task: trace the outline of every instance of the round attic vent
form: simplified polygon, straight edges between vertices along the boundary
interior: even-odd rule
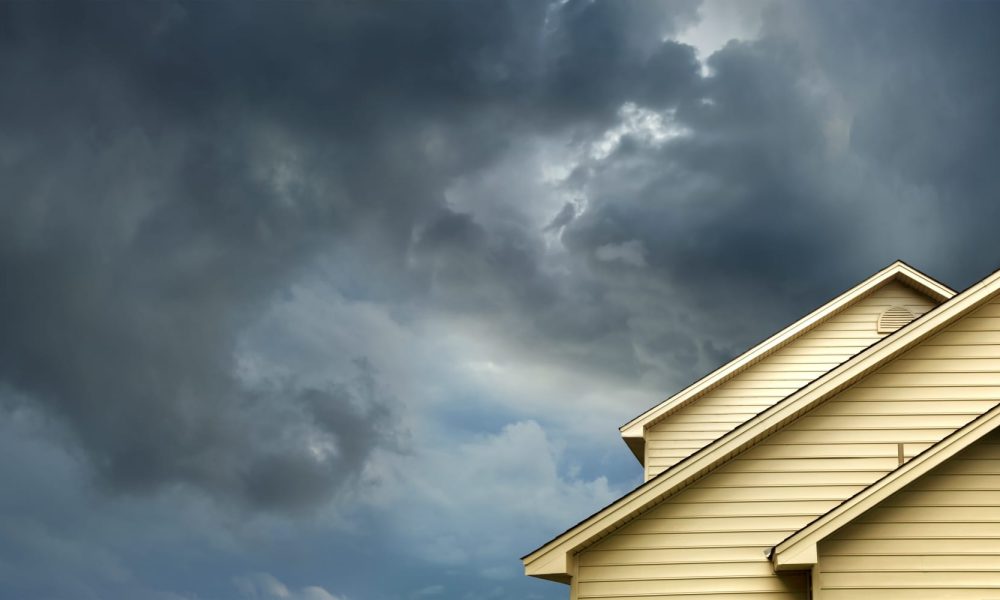
[[[900,306],[891,306],[879,315],[877,322],[877,333],[891,333],[901,328],[916,318],[911,311],[904,307]]]

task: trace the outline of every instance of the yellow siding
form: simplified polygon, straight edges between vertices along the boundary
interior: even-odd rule
[[[750,367],[735,377],[649,428],[645,436],[645,479],[649,479],[678,462],[841,363],[886,335],[876,333],[876,322],[879,314],[892,305],[904,306],[919,317],[937,304],[924,295],[898,282],[890,282],[816,327],[768,357]]]
[[[868,599],[1000,598],[1000,436],[995,432],[892,496],[819,544],[818,600]]]
[[[912,457],[1000,402],[1000,345],[953,344],[955,333],[1000,334],[1000,323],[987,316],[1000,314],[1000,304],[990,304],[926,341],[725,464],[718,469],[578,554],[578,570],[572,586],[579,599],[647,597],[806,599],[808,583],[803,573],[774,574],[763,552],[898,466],[897,444],[903,443],[905,459]],[[951,481],[951,489],[962,488],[964,494],[981,494],[983,487],[1000,486],[1000,465],[994,474],[965,475],[961,481]],[[986,361],[967,363],[965,369],[955,364],[971,354]],[[989,531],[1000,535],[1000,513]]]

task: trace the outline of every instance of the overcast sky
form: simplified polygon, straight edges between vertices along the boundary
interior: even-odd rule
[[[639,483],[641,469],[618,436],[616,427],[898,257],[960,290],[1000,266],[1000,3],[691,1],[190,2],[149,0],[142,2],[2,2],[0,14],[0,599],[307,600],[566,599],[566,586],[523,577],[519,557]]]

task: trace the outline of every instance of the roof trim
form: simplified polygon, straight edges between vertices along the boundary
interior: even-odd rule
[[[808,569],[818,561],[817,544],[882,501],[954,456],[1000,426],[1000,403],[874,483],[813,521],[781,542],[773,548],[771,559],[776,571]]]
[[[920,272],[902,261],[898,260],[749,350],[693,384],[633,419],[619,428],[622,436],[632,451],[642,462],[642,438],[646,429],[683,406],[695,400],[758,361],[766,357],[823,322],[830,317],[892,280],[897,280],[941,302],[947,301],[957,293],[947,286]]]
[[[996,271],[949,301],[915,320],[894,334],[884,338],[695,453],[584,520],[522,558],[527,575],[550,578],[569,576],[572,554],[621,526],[711,471],[730,458],[763,439],[789,422],[868,374],[984,303],[1000,291],[1000,271]]]

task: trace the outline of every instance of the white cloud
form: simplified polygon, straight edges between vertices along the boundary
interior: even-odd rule
[[[689,130],[677,124],[674,119],[674,110],[659,112],[645,108],[628,101],[618,110],[619,122],[590,145],[589,158],[597,161],[606,159],[617,149],[623,138],[627,136],[640,140],[652,147],[658,147],[672,139],[689,134]]]
[[[707,59],[711,54],[725,46],[731,40],[751,40],[759,37],[762,21],[761,17],[767,7],[775,3],[774,0],[702,0],[698,10],[700,19],[674,37],[678,41],[694,46],[701,61]],[[708,75],[708,68],[703,64],[703,74]]]
[[[340,598],[331,594],[324,589],[318,586],[308,586],[301,590],[298,596],[301,600],[340,600]]]
[[[445,591],[445,587],[440,584],[432,584],[434,585],[427,586],[418,590],[411,595],[412,598],[422,598],[440,596]]]
[[[561,467],[560,448],[549,440],[543,428],[533,420],[507,424],[499,433],[480,436],[460,444],[442,442],[439,447],[426,449],[393,465],[392,486],[385,499],[388,506],[406,506],[406,511],[386,511],[385,516],[408,542],[400,546],[411,547],[418,556],[432,563],[455,565],[488,565],[490,579],[517,576],[516,557],[531,549],[525,547],[527,537],[539,542],[567,525],[567,515],[588,514],[618,496],[621,492],[611,489],[605,477],[586,479],[567,474]],[[537,532],[533,536],[525,536],[526,531]]]
[[[290,588],[271,574],[264,572],[256,572],[234,577],[232,581],[244,600],[347,600],[341,597],[335,596],[320,586],[307,586],[295,591]]]

